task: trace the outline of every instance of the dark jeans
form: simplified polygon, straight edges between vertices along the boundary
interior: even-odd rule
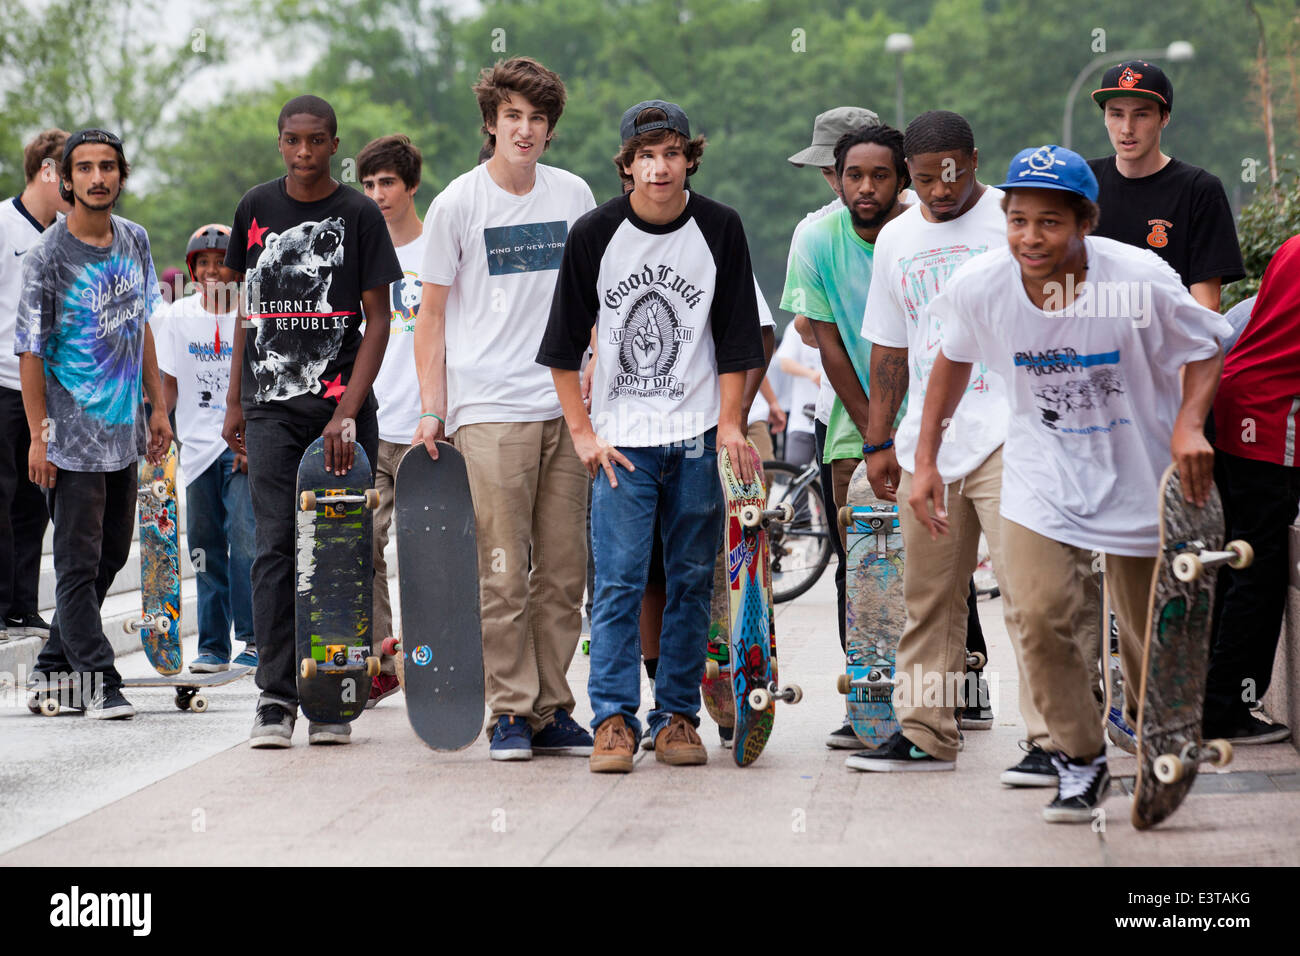
[[[1226,540],[1241,538],[1252,544],[1255,559],[1250,567],[1237,571],[1223,565],[1218,571],[1211,652],[1205,708],[1206,725],[1236,721],[1248,711],[1251,702],[1261,699],[1269,687],[1285,606],[1289,576],[1289,531],[1300,503],[1300,468],[1247,459],[1216,450],[1215,477],[1225,508]]]
[[[250,646],[255,644],[251,602],[251,570],[254,553],[254,522],[247,474],[232,470],[234,452],[227,448],[209,467],[186,486],[188,545],[195,565],[198,597],[199,654],[210,654],[227,663],[231,656],[231,626],[233,621],[236,637]]]
[[[255,679],[262,692],[260,703],[279,703],[295,714],[297,710],[295,631],[295,561],[297,546],[297,474],[302,455],[328,424],[329,419],[297,420],[262,418],[246,421],[245,439],[249,468],[248,478],[255,522],[256,555],[252,567],[252,595],[253,627],[259,660]],[[362,413],[356,421],[356,439],[373,464],[378,453],[378,432],[375,412]]]
[[[977,591],[972,577],[970,584],[968,596],[968,619],[966,649],[971,652],[977,651],[981,653],[987,658],[987,648],[977,610]]]
[[[41,489],[27,479],[30,436],[20,391],[0,387],[0,616],[19,617],[38,612],[40,568],[43,538],[49,518],[45,497]]]
[[[56,579],[56,609],[49,636],[36,662],[35,671],[46,674],[73,671],[84,677],[101,674],[107,691],[120,687],[121,679],[114,666],[114,653],[102,627],[100,609],[113,580],[130,553],[138,484],[138,467],[134,463],[116,472],[75,472],[60,469],[47,499],[54,526],[53,550]]]
[[[827,425],[818,420],[814,422],[816,443],[816,456],[820,469],[820,484],[825,514],[830,518],[829,534],[836,558],[835,581],[837,596],[837,619],[839,638],[842,650],[846,650],[846,625],[845,618],[846,596],[846,556],[834,523],[838,512],[834,500],[832,471],[831,466],[823,461],[827,434]]]

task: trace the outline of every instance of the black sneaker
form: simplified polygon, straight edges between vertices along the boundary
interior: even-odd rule
[[[719,731],[720,745],[725,749],[732,749],[734,738],[734,726],[727,727],[719,726]]]
[[[1059,753],[1051,756],[1051,760],[1058,773],[1058,795],[1043,811],[1043,816],[1049,822],[1090,823],[1093,817],[1093,812],[1107,796],[1110,783],[1107,761],[1104,752],[1099,757],[1076,760]]]
[[[135,710],[119,689],[115,688],[111,689],[106,688],[93,695],[84,712],[84,716],[89,719],[106,720],[131,719],[135,716]]]
[[[1021,741],[1020,746],[1025,752],[1024,758],[1016,765],[1005,770],[1000,777],[1000,783],[1012,787],[1053,787],[1058,785],[1058,775],[1051,759],[1051,755],[1036,745],[1031,745],[1026,741]]]
[[[988,685],[984,677],[980,676],[977,679],[977,701],[961,708],[959,715],[960,724],[963,729],[978,730],[987,730],[992,727],[994,720],[994,713],[989,704],[990,699]]]
[[[39,637],[43,639],[48,638],[51,626],[38,614],[32,613],[21,615],[5,616],[3,628],[9,632],[10,637]]]
[[[871,772],[926,771],[949,771],[955,769],[955,762],[939,760],[912,744],[900,731],[895,733],[877,749],[848,757],[845,762],[846,766],[852,769]]]
[[[842,725],[828,734],[825,739],[825,745],[831,749],[865,750],[869,747],[859,738],[853,730],[851,720],[846,716]]]
[[[291,746],[295,722],[295,716],[279,705],[272,703],[258,705],[253,727],[249,739],[249,747],[254,748],[287,748]]]
[[[1291,735],[1290,727],[1280,723],[1272,723],[1262,720],[1253,713],[1247,712],[1233,721],[1225,723],[1205,723],[1203,739],[1223,738],[1235,745],[1253,745],[1274,743],[1287,740]]]

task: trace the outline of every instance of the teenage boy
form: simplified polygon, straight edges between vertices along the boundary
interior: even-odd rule
[[[1119,625],[1121,659],[1127,673],[1139,673],[1152,577],[1159,552],[1158,482],[1171,457],[1181,472],[1186,500],[1203,507],[1211,490],[1214,452],[1202,432],[1223,364],[1219,341],[1230,329],[1220,315],[1196,303],[1174,271],[1149,251],[1088,234],[1098,217],[1096,180],[1082,156],[1052,145],[1022,150],[1013,160],[1003,190],[1008,244],[963,265],[929,306],[943,342],[929,378],[909,497],[910,509],[930,537],[945,537],[964,520],[944,499],[945,485],[938,463],[955,426],[943,426],[958,410],[974,368],[985,367],[1004,381],[1011,419],[1002,457],[1001,553],[995,565],[1013,594],[1022,674],[1059,750],[1051,759],[1059,775],[1057,796],[1043,811],[1049,822],[1089,822],[1108,792],[1109,776],[1095,698],[1096,660],[1077,638],[1077,622],[1086,604],[1093,550],[1102,552],[1110,601]],[[1124,708],[1131,726],[1137,706],[1137,687],[1126,682]],[[1137,296],[1114,296],[1114,289],[1137,290]]]
[[[539,162],[554,134],[567,97],[561,77],[530,58],[519,57],[485,68],[474,88],[492,157],[453,180],[431,205],[425,220],[426,250],[421,268],[422,298],[414,339],[422,410],[415,438],[436,458],[435,440],[449,435],[466,460],[477,525],[487,703],[491,713],[491,760],[530,760],[533,754],[588,755],[592,737],[570,717],[576,704],[566,676],[580,636],[587,553],[583,534],[589,481],[563,420],[561,405],[550,376],[532,360],[542,336],[569,229],[595,202],[589,187],[575,175]]]
[[[1211,173],[1162,153],[1160,136],[1170,120],[1173,98],[1172,85],[1160,68],[1144,60],[1125,61],[1107,70],[1092,97],[1103,111],[1107,132],[1116,154],[1088,161],[1099,183],[1098,202],[1103,213],[1096,235],[1152,250],[1173,267],[1200,304],[1218,311],[1222,286],[1245,276],[1231,208],[1221,181]]]
[[[141,226],[112,214],[130,170],[119,137],[100,129],[86,129],[71,135],[64,144],[59,172],[62,197],[75,204],[65,219],[48,227],[25,256],[14,349],[20,357],[22,393],[30,437],[27,476],[45,492],[54,527],[53,547],[56,576],[56,610],[49,637],[36,661],[33,685],[39,686],[60,674],[75,672],[88,718],[129,719],[135,711],[123,695],[112,647],[102,630],[101,604],[130,550],[136,502],[138,459],[147,451],[150,462],[160,462],[172,440],[148,322],[161,302],[147,234]],[[143,414],[141,384],[153,407],[147,425]]]
[[[60,197],[58,165],[68,133],[51,128],[37,135],[24,149],[25,186],[21,194],[0,204],[0,617],[0,640],[31,636],[48,637],[49,625],[37,612],[42,543],[49,516],[42,491],[27,478],[29,432],[21,393],[20,362],[14,351],[14,335],[22,284],[22,267],[25,255],[59,212],[67,212],[71,206]]]
[[[691,138],[687,115],[677,105],[654,99],[632,106],[622,116],[616,167],[635,181],[632,192],[606,202],[573,226],[537,362],[550,367],[578,455],[594,480],[591,518],[596,577],[589,686],[596,738],[589,765],[592,772],[630,772],[639,731],[639,612],[647,574],[646,530],[659,523],[667,596],[650,725],[657,759],[675,765],[707,763],[707,754],[696,731],[715,560],[722,531],[722,498],[717,476],[717,448],[724,447],[746,481],[754,472],[744,435],[742,404],[747,372],[765,365],[749,252],[736,211],[686,189],[688,177],[699,168],[705,138]],[[591,416],[583,404],[578,369],[595,325],[602,352],[594,374]]]
[[[373,386],[378,405],[378,453],[373,463],[375,483],[381,502],[374,516],[374,610],[372,620],[372,644],[382,659],[381,672],[372,682],[367,709],[400,690],[393,657],[382,652],[382,643],[392,635],[392,613],[385,553],[393,511],[396,474],[401,458],[411,446],[421,410],[414,351],[414,335],[421,294],[419,272],[425,249],[423,226],[413,201],[421,181],[422,155],[408,137],[400,134],[381,137],[368,143],[357,155],[357,172],[366,195],[376,202],[385,221],[404,276],[390,286],[391,317],[385,354]]]
[[[384,353],[389,327],[389,285],[403,277],[383,216],[373,201],[330,177],[330,159],[339,147],[334,109],[320,97],[305,95],[288,100],[278,116],[278,147],[288,174],[247,191],[235,212],[225,264],[247,282],[240,320],[236,325],[224,437],[233,450],[247,455],[256,534],[252,600],[260,695],[250,739],[252,748],[289,748],[298,709],[293,608],[297,543],[296,474],[303,453],[317,437],[323,437],[325,469],[345,474],[355,459],[354,440],[374,463],[378,444],[376,404],[371,387]],[[310,723],[309,744],[349,743],[351,725]]]
[[[906,500],[911,491],[921,412],[931,369],[938,355],[940,328],[928,307],[960,263],[1006,243],[1005,218],[999,207],[1001,193],[976,181],[978,155],[970,126],[963,117],[948,111],[930,111],[917,116],[907,127],[904,146],[908,170],[920,203],[893,221],[878,237],[862,333],[872,344],[869,378],[870,398],[864,454],[873,491],[881,500]],[[961,743],[954,706],[960,702],[966,654],[971,576],[977,565],[980,532],[987,537],[995,570],[1001,578],[1004,561],[998,512],[1001,483],[1001,448],[1008,427],[1005,388],[1000,376],[980,366],[955,415],[939,458],[955,532],[936,543],[907,507],[898,509],[907,558],[903,584],[908,620],[897,649],[896,672],[901,682],[894,698],[901,730],[874,752],[848,757],[849,768],[868,771],[952,770]],[[1020,708],[1026,724],[1028,752],[1004,783],[1053,786],[1057,777],[1046,752],[1048,731],[1029,694],[1014,615],[1014,592],[1001,586],[1008,628],[1020,671]],[[895,438],[890,434],[905,396],[909,405]],[[938,700],[930,685],[937,679],[944,684]]]
[[[194,673],[228,671],[231,659],[231,625],[244,647],[233,663],[240,666],[257,666],[251,594],[251,569],[255,551],[253,514],[244,455],[231,449],[222,438],[238,304],[238,283],[225,262],[231,230],[223,224],[208,224],[194,231],[187,244],[186,267],[196,291],[160,311],[158,357],[169,414],[174,413],[180,447],[180,469],[185,481],[188,548],[203,555],[196,567],[198,602],[199,652],[188,668]]]

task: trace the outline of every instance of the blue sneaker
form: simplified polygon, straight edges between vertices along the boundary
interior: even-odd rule
[[[510,761],[517,760],[530,760],[533,754],[531,745],[532,731],[526,720],[512,716],[503,716],[498,718],[491,740],[490,749],[490,757],[494,760]]]
[[[1136,735],[1125,719],[1121,709],[1117,707],[1111,707],[1107,719],[1106,732],[1108,739],[1122,750],[1130,754],[1136,754],[1137,750]]]
[[[256,647],[251,644],[246,644],[243,651],[234,659],[233,664],[237,666],[246,666],[254,668],[258,667],[258,656]]]
[[[224,661],[213,654],[202,654],[193,660],[189,667],[190,672],[195,674],[223,672],[229,670],[230,665],[228,661]]]
[[[565,709],[556,709],[553,721],[534,735],[532,739],[532,748],[534,752],[545,755],[588,756],[592,753],[594,745],[592,736],[573,720]]]

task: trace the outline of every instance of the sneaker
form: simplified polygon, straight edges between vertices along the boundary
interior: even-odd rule
[[[1043,811],[1044,818],[1049,822],[1090,823],[1093,817],[1093,811],[1107,796],[1111,780],[1104,751],[1100,756],[1090,759],[1075,760],[1062,754],[1053,754],[1051,760],[1058,773],[1058,795]]]
[[[295,716],[282,706],[272,703],[258,705],[248,745],[252,748],[290,748],[295,722]]]
[[[553,721],[534,734],[532,740],[532,748],[535,753],[545,755],[578,756],[589,756],[593,749],[593,740],[590,734],[573,720],[566,710],[556,709]]]
[[[977,677],[977,701],[961,709],[959,717],[963,729],[980,730],[987,730],[992,727],[994,720],[994,712],[988,704],[990,699],[988,685],[984,677]]]
[[[1112,707],[1109,712],[1106,724],[1106,734],[1109,741],[1128,754],[1137,755],[1137,745],[1135,732],[1125,719],[1120,708]]]
[[[846,716],[841,726],[827,735],[824,742],[827,747],[833,749],[862,750],[869,749],[865,743],[859,738],[853,730],[851,720]]]
[[[4,631],[9,632],[12,637],[39,637],[43,639],[48,638],[51,625],[35,612],[22,615],[6,616],[3,623]]]
[[[491,760],[506,761],[530,760],[533,754],[531,745],[532,731],[526,720],[512,716],[501,716],[497,720],[490,743],[490,756]]]
[[[689,765],[702,765],[707,763],[707,752],[695,728],[689,719],[679,714],[673,714],[665,727],[656,735],[654,749],[657,760],[674,766]]]
[[[256,647],[252,644],[246,644],[243,650],[232,662],[234,666],[247,666],[255,669],[258,665],[258,655]]]
[[[605,720],[597,727],[594,737],[594,745],[589,761],[589,770],[594,773],[612,772],[617,773],[627,773],[632,771],[636,742],[634,733],[627,725],[623,717],[618,714]]]
[[[136,715],[133,707],[122,694],[120,689],[106,689],[93,695],[84,712],[84,716],[90,719],[104,720],[131,719]]]
[[[643,728],[640,745],[642,750],[649,751],[654,751],[654,739],[648,722]]]
[[[401,687],[400,682],[396,676],[382,673],[372,679],[370,694],[364,709],[371,709],[380,701],[400,691]]]
[[[851,769],[872,772],[882,772],[915,771],[919,772],[948,771],[955,769],[955,761],[946,761],[935,758],[913,744],[899,730],[877,749],[848,757],[844,764]]]
[[[726,727],[718,726],[720,743],[723,748],[728,750],[733,748],[734,734],[734,726]]]
[[[1051,755],[1038,746],[1021,740],[1020,745],[1025,752],[1025,756],[1018,764],[1002,772],[1000,782],[1004,785],[1012,787],[1054,787],[1058,785],[1058,775],[1051,759]]]
[[[350,744],[351,725],[347,723],[333,724],[310,722],[309,727],[308,741],[310,745],[337,744]]]
[[[1287,740],[1292,735],[1288,725],[1267,722],[1248,712],[1229,724],[1205,724],[1203,739],[1223,738],[1235,745],[1252,745],[1273,743]]]
[[[230,667],[229,663],[212,654],[201,654],[192,661],[189,667],[190,673],[212,673],[228,671]]]

